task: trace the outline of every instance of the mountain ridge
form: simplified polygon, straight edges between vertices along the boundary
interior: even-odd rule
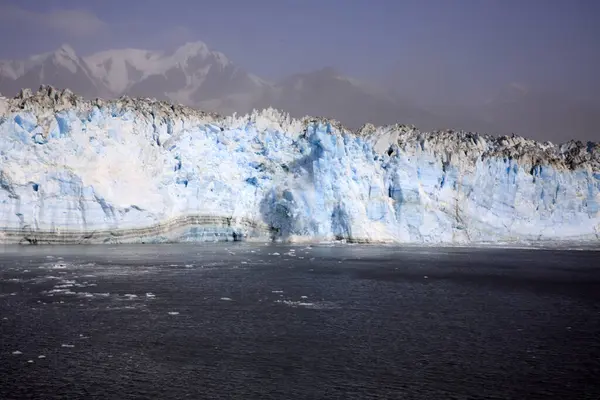
[[[202,41],[187,43],[170,51],[134,49],[105,50],[80,58],[70,46],[63,46],[80,67],[81,73],[67,79],[58,80],[43,75],[25,74],[30,70],[42,68],[49,62],[45,57],[34,56],[25,61],[0,61],[0,93],[13,95],[23,88],[35,89],[44,84],[71,89],[85,97],[115,98],[124,95],[153,98],[170,101],[225,114],[250,112],[254,109],[270,107],[285,109],[296,117],[317,113],[342,121],[356,129],[365,121],[377,124],[391,123],[401,120],[428,129],[448,127],[437,116],[406,103],[403,104],[382,91],[350,77],[331,67],[290,75],[273,83],[250,73],[231,61],[222,53],[211,49]],[[319,88],[320,94],[318,98],[312,92],[306,92],[306,86]],[[22,73],[15,73],[15,66]]]
[[[561,96],[540,94],[521,84],[510,84],[489,102],[468,108],[423,106],[401,96],[389,88],[385,89],[351,78],[332,66],[311,71],[295,73],[274,82],[269,81],[249,72],[203,42],[197,40],[167,51],[129,48],[100,51],[84,57],[79,56],[71,46],[64,44],[55,51],[32,56],[24,60],[0,61],[0,92],[11,97],[24,88],[36,89],[45,84],[70,89],[87,98],[117,98],[124,95],[155,98],[224,114],[247,113],[253,110],[271,107],[285,110],[298,119],[306,115],[322,115],[338,120],[355,129],[367,122],[377,125],[391,124],[399,121],[417,126],[424,130],[457,129],[486,132],[497,135],[514,133],[538,139],[545,137],[555,141],[559,138],[595,137],[595,126],[600,126],[600,111],[585,104],[573,103]]]

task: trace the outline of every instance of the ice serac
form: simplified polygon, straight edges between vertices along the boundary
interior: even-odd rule
[[[13,99],[0,99],[0,240],[5,243],[106,243],[271,239],[295,241],[345,240],[360,242],[460,243],[497,242],[580,241],[600,243],[600,145],[593,143],[542,144],[519,137],[493,137],[462,132],[423,133],[410,126],[364,127],[355,133],[332,121],[318,118],[292,119],[286,114],[270,109],[240,117],[222,117],[163,102],[125,98],[112,101],[85,101],[70,92],[43,86],[36,94],[25,91]]]

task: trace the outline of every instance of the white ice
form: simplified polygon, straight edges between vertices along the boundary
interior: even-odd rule
[[[95,103],[73,100],[65,94],[49,92],[29,100],[6,100],[0,128],[0,241],[23,240],[36,232],[50,232],[56,238],[83,240],[90,232],[125,232],[112,241],[189,241],[252,238],[323,242],[334,240],[417,243],[461,243],[561,241],[591,241],[597,244],[600,239],[600,151],[597,144],[570,143],[561,146],[514,137],[499,138],[465,133],[424,133],[406,126],[368,127],[354,134],[334,122],[317,119],[296,120],[272,109],[241,117],[218,118],[160,103],[124,100]],[[137,232],[161,224],[161,228],[142,237]],[[54,268],[65,269],[67,265],[59,262]]]

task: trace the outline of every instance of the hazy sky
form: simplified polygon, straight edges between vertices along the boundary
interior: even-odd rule
[[[594,100],[600,91],[600,0],[362,0],[222,0],[210,1],[188,0],[107,0],[86,2],[82,0],[0,0],[0,58],[21,58],[58,47],[63,42],[70,43],[82,55],[109,48],[130,47],[161,49],[172,47],[187,41],[202,40],[248,70],[268,79],[276,79],[290,73],[307,71],[333,65],[348,75],[400,89],[411,95],[457,102],[481,101],[500,88],[514,82],[553,91],[566,91],[572,95]]]

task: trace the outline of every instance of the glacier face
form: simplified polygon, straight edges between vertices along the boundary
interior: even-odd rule
[[[600,145],[592,143],[543,144],[517,137],[492,137],[460,132],[422,133],[409,126],[366,127],[353,133],[334,122],[322,119],[294,120],[276,110],[267,110],[242,117],[221,117],[162,102],[127,99],[87,102],[70,93],[45,87],[33,95],[26,92],[14,99],[0,99],[0,241],[7,243],[78,243],[277,239],[295,241],[343,240],[373,242],[460,243],[570,240],[600,242]]]

